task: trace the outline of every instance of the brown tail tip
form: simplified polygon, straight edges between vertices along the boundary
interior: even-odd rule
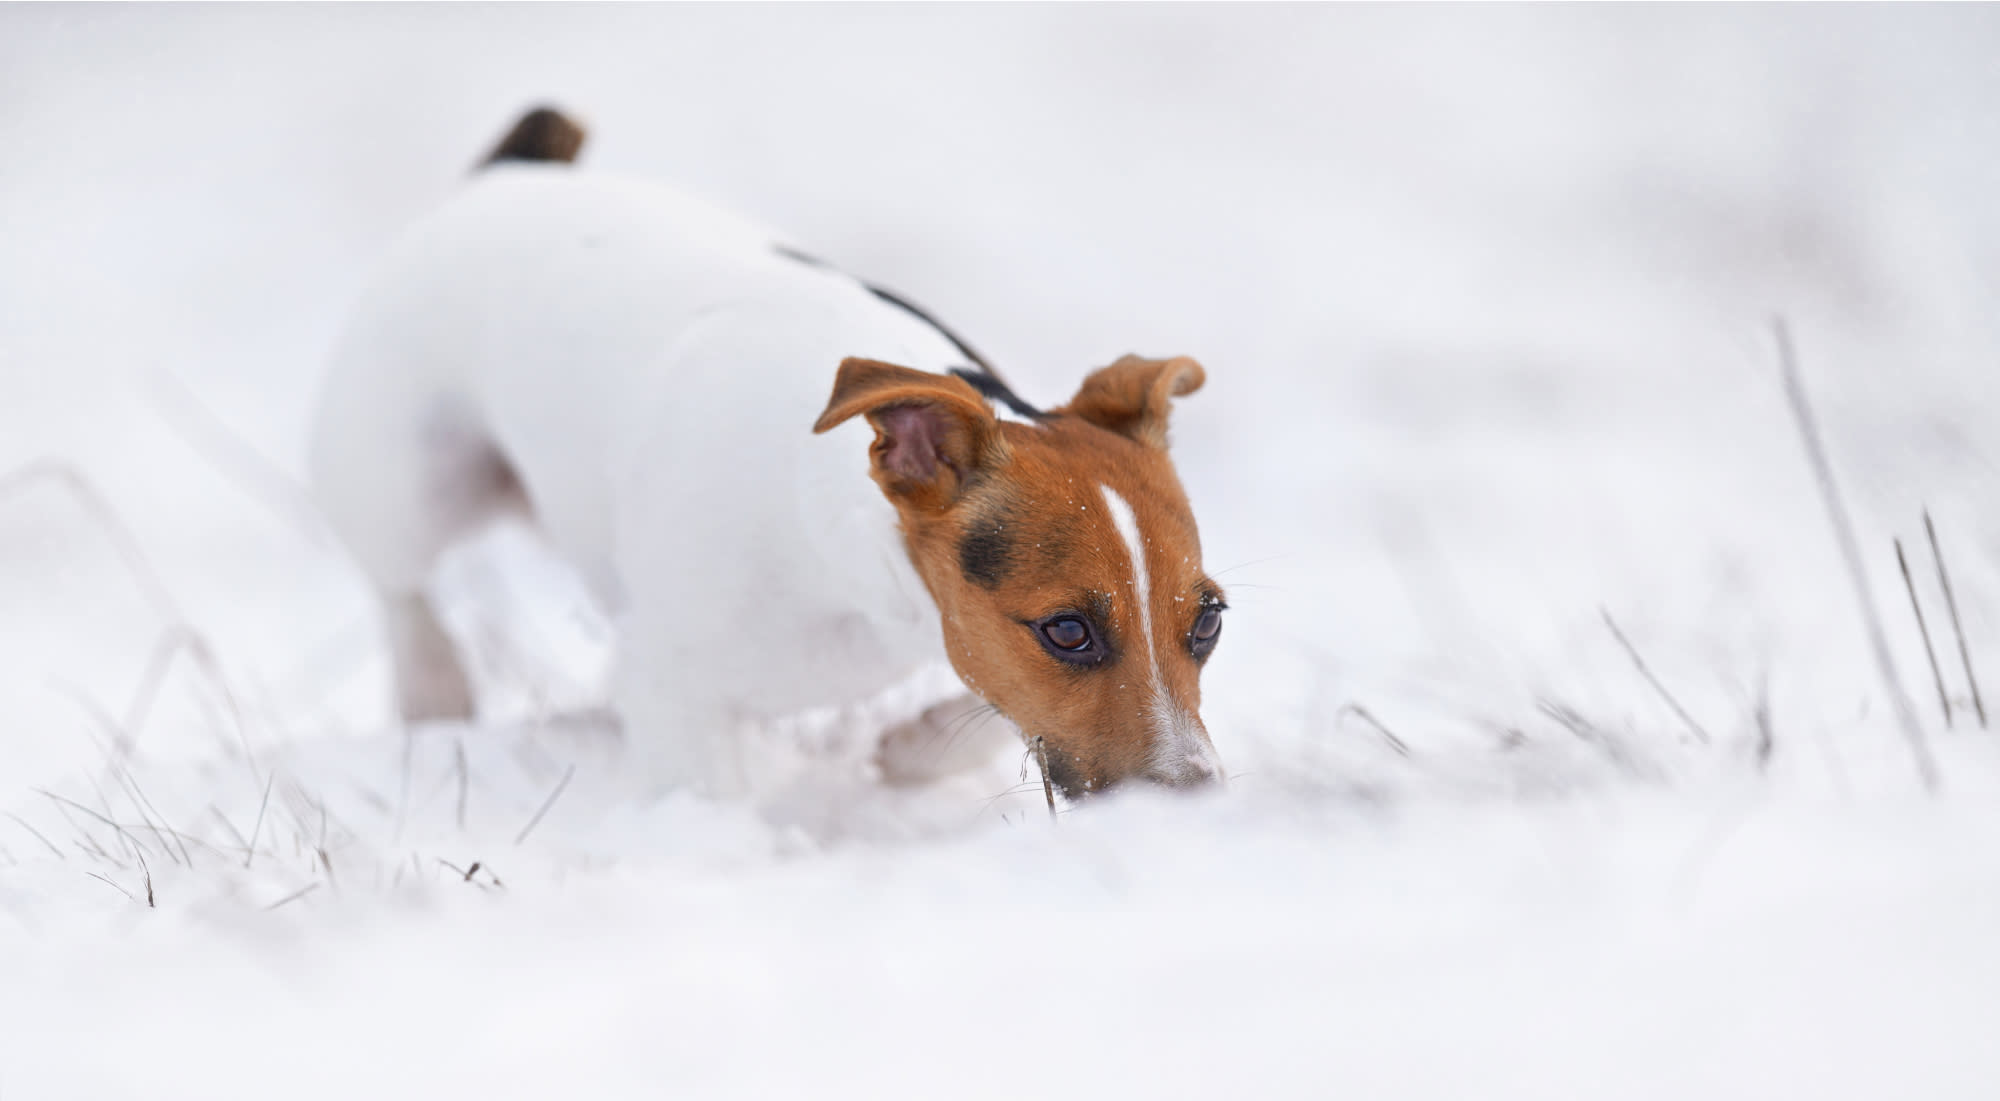
[[[509,161],[556,163],[571,163],[575,161],[586,139],[587,131],[578,123],[552,107],[536,107],[522,116],[482,163],[487,164]]]

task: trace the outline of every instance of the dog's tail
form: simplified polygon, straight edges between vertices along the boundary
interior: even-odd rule
[[[576,160],[588,134],[582,125],[552,106],[540,106],[529,111],[520,118],[498,144],[480,163],[480,167],[506,162],[572,163]]]

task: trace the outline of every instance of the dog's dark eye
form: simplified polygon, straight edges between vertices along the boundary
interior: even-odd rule
[[[1222,625],[1222,607],[1212,605],[1203,609],[1196,621],[1190,634],[1190,649],[1196,658],[1205,658],[1213,648],[1219,636]]]
[[[1051,620],[1041,626],[1041,632],[1050,644],[1058,649],[1069,652],[1075,652],[1087,648],[1091,639],[1090,629],[1080,618],[1064,617]]]
[[[1034,629],[1043,648],[1050,656],[1068,664],[1081,667],[1094,667],[1106,661],[1110,654],[1101,641],[1099,633],[1087,616],[1072,612],[1064,612],[1028,625]]]

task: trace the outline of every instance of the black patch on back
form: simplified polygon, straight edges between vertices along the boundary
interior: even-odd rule
[[[1004,382],[994,375],[967,368],[953,368],[948,373],[967,382],[988,399],[999,402],[1018,415],[1038,420],[1047,419],[1050,415],[1019,398]]]
[[[554,163],[574,163],[587,137],[583,127],[554,108],[538,107],[524,114],[481,163],[485,165],[508,161]]]
[[[968,524],[959,547],[959,559],[962,574],[971,582],[987,590],[997,589],[1017,563],[1013,510],[1003,506],[978,510]]]
[[[904,311],[930,327],[944,338],[984,376],[990,379],[1004,391],[1005,387],[988,361],[956,333],[923,308],[894,292],[851,276],[819,258],[779,243],[773,249],[781,256],[814,268],[846,275],[875,297]]]

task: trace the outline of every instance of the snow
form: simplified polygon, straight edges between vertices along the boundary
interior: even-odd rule
[[[1994,511],[2000,143],[1999,17],[1982,8],[6,9],[0,21],[0,471],[75,471],[137,548],[59,477],[28,474],[0,491],[0,1097],[997,1095],[1992,1096],[2000,1065],[1984,1035],[2000,984],[2000,760],[1971,715],[1920,515],[1935,516],[1975,664],[2000,694],[2000,511]],[[883,788],[841,721],[806,715],[784,737],[817,750],[759,800],[636,802],[593,725],[546,719],[589,698],[609,638],[567,578],[519,532],[499,531],[440,571],[493,714],[476,727],[394,731],[380,639],[359,578],[295,491],[316,379],[344,310],[394,236],[448,195],[517,109],[547,97],[588,118],[590,164],[687,187],[927,305],[1045,405],[1123,352],[1196,355],[1210,380],[1176,408],[1175,452],[1232,611],[1204,684],[1203,716],[1232,780],[1219,797],[1141,793],[1048,814],[1018,755],[932,788]],[[1938,754],[1944,790],[1926,796],[1898,734],[1778,381],[1768,321],[1790,320],[1899,666]],[[1943,725],[1890,540],[1908,549],[1956,713]],[[1615,644],[1605,612],[1713,740],[1700,743]],[[149,667],[181,621],[196,629],[142,708]],[[137,740],[128,771],[106,764],[119,735]]]

